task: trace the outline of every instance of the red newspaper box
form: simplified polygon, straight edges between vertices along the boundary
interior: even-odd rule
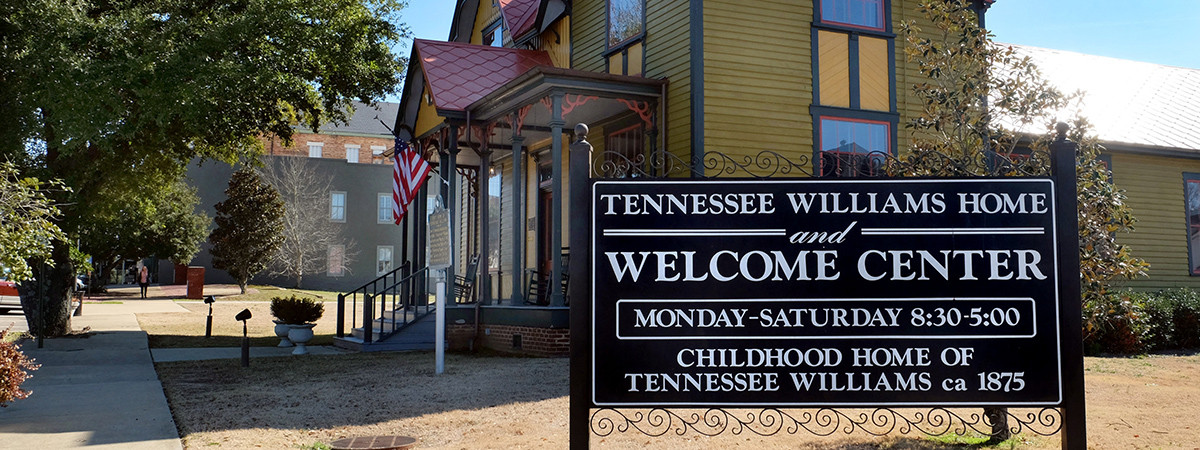
[[[191,266],[187,268],[187,299],[202,299],[203,297],[204,279],[205,267]]]

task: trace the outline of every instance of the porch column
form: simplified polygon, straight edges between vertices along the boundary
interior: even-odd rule
[[[521,305],[525,303],[524,292],[525,273],[524,268],[525,238],[526,234],[525,219],[525,183],[523,169],[525,161],[523,145],[524,139],[517,126],[512,137],[513,160],[512,185],[513,204],[512,217],[513,231],[512,268],[512,305]]]
[[[489,191],[490,179],[489,173],[491,152],[488,148],[489,137],[485,135],[481,138],[479,155],[480,159],[476,207],[478,212],[478,228],[480,247],[478,252],[480,259],[477,269],[476,281],[477,289],[477,298],[480,304],[488,304],[492,303],[491,276],[489,268],[490,252],[490,231],[489,227],[490,207]],[[486,129],[486,125],[480,128]]]
[[[561,288],[562,272],[562,260],[561,256],[562,242],[562,203],[563,199],[562,186],[563,156],[562,133],[565,123],[562,112],[563,93],[555,92],[551,97],[552,101],[550,127],[552,166],[551,234],[550,252],[551,256],[551,271],[548,286],[551,306],[564,306],[564,296]]]
[[[457,257],[456,236],[459,228],[456,221],[457,213],[455,209],[457,205],[456,189],[457,185],[456,178],[456,159],[459,152],[458,125],[450,125],[448,130],[449,142],[446,155],[440,168],[442,179],[446,181],[445,188],[442,192],[444,205],[448,213],[448,220],[451,225],[451,230],[449,238],[450,252],[450,264],[445,272],[448,288],[452,293],[456,271]]]

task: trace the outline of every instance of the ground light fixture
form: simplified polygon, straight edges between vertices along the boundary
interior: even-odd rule
[[[212,331],[212,306],[215,302],[215,298],[213,295],[209,295],[204,298],[204,303],[209,306],[207,319],[206,322],[206,333],[205,337],[210,339]]]
[[[249,367],[249,342],[247,330],[247,322],[252,316],[250,309],[244,309],[235,316],[235,319],[243,322],[243,338],[241,344],[241,359],[242,367]]]

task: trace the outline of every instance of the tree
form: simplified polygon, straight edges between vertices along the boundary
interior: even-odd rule
[[[199,245],[206,237],[211,220],[202,212],[195,211],[195,207],[200,201],[194,189],[180,179],[160,190],[139,190],[115,194],[114,198],[108,199],[103,208],[96,208],[92,222],[81,225],[78,233],[82,246],[100,265],[99,279],[106,279],[122,257],[154,256],[182,264],[189,262],[199,250]]]
[[[909,175],[933,175],[954,176],[991,174],[1012,175],[1046,174],[1049,169],[1048,146],[1055,139],[1058,114],[1072,114],[1068,138],[1078,144],[1076,167],[1079,215],[1082,294],[1085,303],[1105,296],[1111,280],[1144,275],[1148,265],[1115,239],[1119,233],[1132,231],[1135,221],[1123,191],[1113,186],[1105,166],[1098,158],[1102,148],[1091,133],[1089,123],[1079,115],[1080,93],[1064,94],[1045,80],[1029,58],[1019,56],[1014,49],[993,43],[988,32],[978,26],[975,13],[961,1],[922,0],[918,10],[935,28],[927,31],[910,21],[900,27],[908,43],[904,50],[909,59],[916,62],[926,81],[913,85],[913,91],[923,104],[923,111],[906,125],[914,134],[906,166]]]
[[[301,122],[313,129],[330,120],[344,120],[351,100],[370,102],[395,90],[407,61],[390,53],[390,48],[408,33],[396,20],[405,3],[399,0],[217,0],[206,2],[114,2],[106,0],[13,0],[0,2],[0,107],[0,158],[16,162],[25,176],[60,181],[72,190],[42,190],[64,213],[53,221],[70,237],[99,217],[109,198],[140,189],[160,190],[181,178],[187,163],[198,157],[232,162],[262,153],[257,137],[270,132],[290,141],[293,123]],[[52,304],[65,303],[74,276],[65,238],[51,242],[51,269],[38,280],[45,288],[36,290]],[[54,337],[70,331],[65,312],[59,310],[40,333]]]
[[[283,242],[272,261],[270,273],[295,279],[295,287],[301,288],[304,275],[321,273],[332,269],[329,264],[340,264],[340,271],[348,271],[355,254],[353,241],[342,237],[342,225],[330,221],[329,210],[330,193],[332,189],[332,177],[319,175],[307,158],[295,157],[282,157],[264,171],[264,177],[280,194],[285,204]],[[328,251],[333,244],[343,246],[340,261],[328,261]]]
[[[225,270],[234,277],[243,294],[250,278],[265,269],[272,256],[278,251],[283,240],[283,227],[284,205],[277,191],[267,183],[252,169],[244,168],[234,173],[225,192],[228,198],[215,206],[217,213],[215,220],[217,225],[209,237],[214,268]]]
[[[63,239],[63,234],[53,221],[59,214],[58,208],[43,194],[43,183],[35,178],[22,178],[18,175],[16,166],[8,162],[0,161],[0,266],[8,270],[3,274],[14,281],[21,282],[33,276],[28,260],[43,260],[49,258],[52,239]]]
[[[907,43],[904,50],[908,60],[916,62],[925,80],[911,87],[923,106],[921,113],[905,125],[914,132],[908,158],[900,165],[903,176],[1039,175],[1049,174],[1049,145],[1056,136],[1057,115],[1078,106],[1079,93],[1065,95],[1045,80],[1029,58],[1020,58],[1012,48],[995,44],[987,31],[979,27],[976,14],[963,0],[921,0],[918,10],[934,28],[926,31],[910,20],[900,26]],[[1069,139],[1077,143],[1077,177],[1081,284],[1084,309],[1107,297],[1108,283],[1117,278],[1143,276],[1148,265],[1115,240],[1118,232],[1132,231],[1135,220],[1124,199],[1124,192],[1114,187],[1099,156],[1101,149],[1076,107]],[[1007,415],[999,408],[985,408],[984,413],[993,425],[992,441],[1008,439]]]

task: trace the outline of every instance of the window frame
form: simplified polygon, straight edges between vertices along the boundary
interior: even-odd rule
[[[307,142],[308,152],[308,158],[323,158],[323,150],[324,142],[314,142],[311,141]],[[314,148],[315,150],[315,156],[314,153]]]
[[[1189,183],[1194,183],[1196,188],[1197,196],[1200,196],[1200,173],[1187,172],[1183,172],[1183,189],[1185,233],[1185,238],[1187,242],[1188,254],[1188,270],[1189,276],[1200,276],[1200,267],[1196,267],[1200,262],[1200,258],[1194,257],[1194,253],[1200,251],[1200,241],[1194,246],[1192,236],[1192,229],[1196,228],[1198,233],[1200,233],[1200,202],[1194,212],[1189,205],[1188,190]],[[1197,216],[1196,224],[1191,223],[1193,215]]]
[[[376,247],[376,276],[379,276],[394,270],[395,266],[395,256],[394,247],[390,245],[381,245]],[[381,250],[387,249],[388,256],[389,256],[387,269],[381,271],[380,264],[383,260],[381,257]]]
[[[647,155],[646,128],[645,124],[639,120],[631,119],[627,119],[618,122],[609,128],[614,128],[616,131],[609,132],[605,132],[604,141],[606,152],[605,160],[610,162],[623,163],[623,161],[614,160],[614,154],[619,154],[627,158],[629,163],[634,164],[638,162],[636,158],[639,154],[643,156],[642,164],[644,165],[648,159]],[[632,152],[622,148],[615,148],[612,144],[621,139],[624,139],[628,136],[637,136],[635,147]]]
[[[504,47],[503,34],[504,28],[502,19],[496,19],[481,30],[481,45],[497,47]],[[495,42],[497,29],[500,31],[499,38],[499,44]],[[488,40],[489,36],[492,40]]]
[[[329,218],[331,222],[340,223],[345,223],[347,214],[347,196],[345,191],[330,191],[330,209]],[[341,200],[341,205],[337,205],[334,200],[334,199],[340,196]],[[340,217],[334,214],[340,210]]]
[[[359,163],[360,157],[361,145],[357,144],[344,144],[346,155],[346,163]],[[353,158],[350,156],[353,155]]]
[[[827,0],[818,0],[814,12],[816,16],[816,22],[821,25],[841,29],[855,30],[873,34],[887,34],[892,32],[891,17],[891,7],[890,0],[879,0],[881,27],[872,27],[844,22],[840,22],[830,19],[825,18],[824,6]]]
[[[614,0],[605,0],[605,51],[603,55],[606,59],[611,55],[623,50],[636,42],[639,42],[645,38],[647,25],[646,0],[615,0],[618,1],[641,2],[641,15],[640,32],[633,35],[621,41],[614,43],[612,41],[612,4]]]
[[[394,223],[393,200],[392,194],[388,193],[377,193],[377,224],[390,224]],[[383,217],[384,209],[385,204],[388,212],[387,217]]]
[[[887,145],[885,157],[897,155],[897,128],[899,124],[899,115],[894,113],[885,113],[873,111],[858,110],[830,107],[813,106],[809,109],[813,117],[813,152],[812,156],[814,176],[823,177],[833,177],[837,175],[825,175],[821,166],[823,160],[822,155],[827,151],[822,148],[822,125],[825,120],[879,124],[887,127],[887,136],[885,141]],[[860,174],[855,174],[851,176],[865,176]],[[874,154],[878,152],[871,152],[864,155]]]

